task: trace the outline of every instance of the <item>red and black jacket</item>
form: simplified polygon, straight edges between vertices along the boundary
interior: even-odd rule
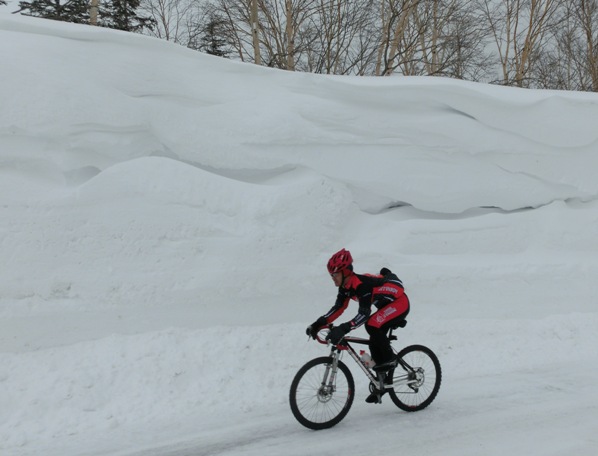
[[[372,305],[380,309],[402,297],[407,300],[402,282],[395,274],[391,273],[385,276],[379,275],[370,275],[352,274],[345,285],[340,287],[335,304],[324,316],[329,324],[335,321],[346,309],[351,299],[358,301],[359,307],[357,315],[349,322],[352,330],[364,324],[370,318]]]

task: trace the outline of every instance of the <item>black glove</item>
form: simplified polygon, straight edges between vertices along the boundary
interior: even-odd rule
[[[306,329],[306,334],[310,337],[314,339],[316,339],[317,334],[320,328],[326,325],[327,324],[327,320],[326,318],[322,316],[317,320],[309,326]]]
[[[333,327],[327,336],[325,340],[329,340],[332,344],[337,345],[351,329],[350,323],[344,323],[336,327]]]
[[[384,276],[388,276],[389,275],[393,273],[388,269],[389,268],[384,267],[380,270],[380,275]]]

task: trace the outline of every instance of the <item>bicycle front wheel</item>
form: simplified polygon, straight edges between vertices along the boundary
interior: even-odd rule
[[[338,370],[333,373],[331,357],[320,357],[310,361],[298,371],[291,385],[290,392],[290,406],[293,414],[300,423],[310,429],[317,430],[329,428],[340,422],[348,414],[354,398],[354,381],[350,370],[343,362],[338,361]]]
[[[435,398],[439,390],[442,377],[440,363],[434,352],[425,346],[413,345],[402,349],[397,356],[403,361],[393,370],[389,372],[393,379],[393,389],[388,392],[392,400],[403,411],[418,411],[427,407]]]

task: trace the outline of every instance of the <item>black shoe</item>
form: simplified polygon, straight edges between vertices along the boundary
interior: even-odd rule
[[[381,403],[381,397],[386,393],[382,392],[380,393],[371,393],[365,400],[366,403],[373,403],[378,404],[376,403]]]

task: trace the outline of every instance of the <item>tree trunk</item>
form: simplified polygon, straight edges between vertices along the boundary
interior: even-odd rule
[[[413,12],[419,1],[420,0],[412,0],[405,3],[404,7],[397,19],[397,24],[394,30],[394,35],[392,40],[390,43],[390,47],[388,55],[388,61],[383,75],[391,75],[394,70],[394,62],[397,56],[398,47],[400,42],[403,38],[408,24],[409,17]]]
[[[90,25],[95,26],[97,26],[99,0],[91,0],[90,5]]]
[[[580,5],[581,9],[580,14],[582,24],[585,34],[587,45],[587,55],[589,72],[592,82],[592,89],[594,92],[598,92],[598,52],[594,47],[594,26],[596,23],[598,5],[596,3],[589,0],[582,0]]]
[[[382,1],[380,5],[380,17],[382,26],[381,41],[378,48],[377,55],[375,70],[375,75],[380,77],[382,69],[382,62],[384,54],[389,42],[390,32],[389,28],[390,26],[390,19],[386,16],[388,15],[386,6],[386,2]]]
[[[291,0],[286,0],[285,7],[286,5],[286,30],[287,52],[287,70],[291,71],[295,71],[295,62],[294,58],[295,50],[294,36],[293,19],[293,9]]]
[[[258,13],[258,0],[251,0],[251,7],[250,16],[252,33],[254,53],[254,60],[256,65],[261,65],[260,41],[259,38]]]

